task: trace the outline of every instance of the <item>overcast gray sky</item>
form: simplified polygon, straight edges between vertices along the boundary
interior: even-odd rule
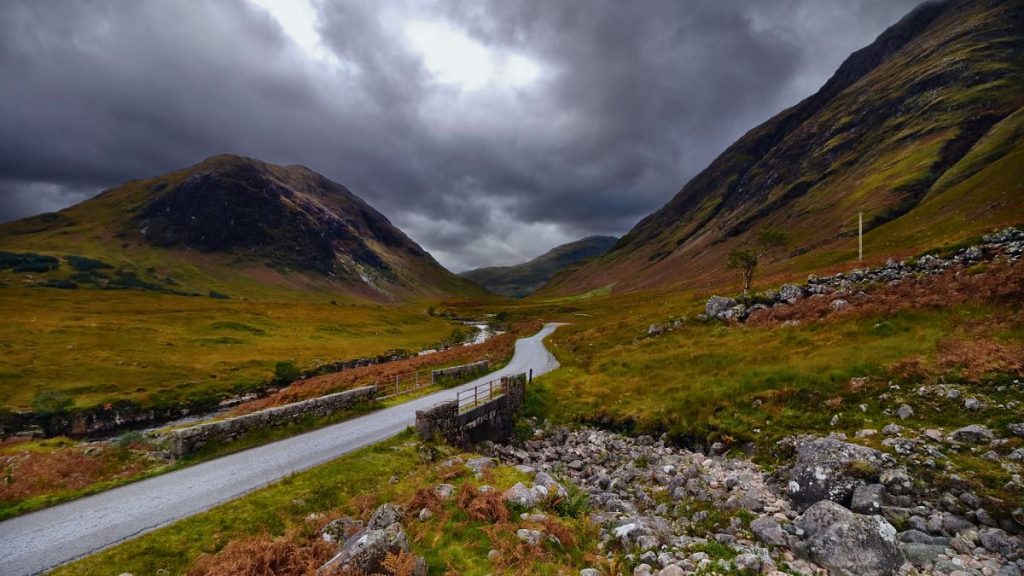
[[[671,198],[681,186],[744,132],[817,90],[850,52],[865,46],[920,0],[533,0],[131,0],[2,0],[0,14],[0,221],[63,208],[126,180],[168,172],[225,151],[279,163],[305,165],[345,185],[376,207],[452,270],[523,261],[561,243],[591,234],[620,234]]]

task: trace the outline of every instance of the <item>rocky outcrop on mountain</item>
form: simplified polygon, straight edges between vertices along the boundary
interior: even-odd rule
[[[913,574],[1019,576],[1024,566],[1020,537],[1024,524],[1012,519],[996,528],[988,515],[963,516],[963,506],[950,513],[948,499],[962,504],[971,500],[970,494],[946,495],[937,502],[915,493],[899,453],[893,455],[852,443],[841,435],[787,438],[779,448],[797,453],[794,465],[769,473],[747,459],[724,457],[720,446],[713,446],[710,455],[678,448],[648,436],[633,438],[598,430],[539,429],[533,438],[518,445],[484,445],[484,449],[533,478],[504,493],[504,500],[531,513],[555,492],[588,494],[591,507],[590,519],[600,527],[599,551],[624,553],[636,576],[669,576],[718,573],[907,576]],[[809,474],[822,489],[799,494],[801,507],[793,499],[792,482]],[[537,530],[519,537],[543,543],[551,536]],[[708,554],[712,550],[728,550],[728,554]],[[590,576],[596,572],[586,568],[580,576]]]

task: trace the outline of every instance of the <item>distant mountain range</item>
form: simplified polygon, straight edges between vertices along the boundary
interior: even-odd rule
[[[592,236],[559,246],[536,258],[521,264],[509,266],[479,268],[459,273],[460,276],[477,283],[493,293],[514,298],[522,298],[532,293],[546,283],[558,273],[582,261],[604,254],[614,246],[618,238],[610,236]]]
[[[571,294],[609,287],[614,291],[715,287],[734,280],[725,266],[729,250],[749,244],[762,229],[786,231],[792,241],[788,251],[767,263],[765,273],[787,274],[848,265],[856,259],[857,213],[864,212],[866,255],[874,261],[960,242],[989,229],[1024,222],[1024,3],[1017,0],[954,0],[924,3],[878,37],[871,45],[852,54],[818,92],[748,132],[682,188],[666,205],[637,224],[609,253],[555,279],[543,293]]]
[[[241,156],[219,155],[182,170],[143,180],[131,181],[68,209],[0,225],[0,250],[82,255],[176,287],[180,290],[205,292],[207,286],[245,294],[267,289],[338,292],[369,299],[389,301],[419,297],[485,294],[477,286],[452,274],[375,209],[341,185],[303,166],[279,166]]]

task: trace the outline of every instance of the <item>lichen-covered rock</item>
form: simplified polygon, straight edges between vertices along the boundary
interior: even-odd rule
[[[855,487],[864,484],[872,475],[876,475],[882,464],[882,456],[880,452],[871,448],[845,442],[833,437],[825,437],[805,442],[797,446],[797,459],[790,472],[789,494],[798,510],[803,510],[820,500],[828,500],[845,505],[849,504]]]
[[[709,318],[720,318],[730,309],[734,307],[738,304],[736,300],[732,298],[717,296],[713,296],[706,302],[705,313]]]
[[[537,493],[520,482],[505,491],[503,497],[506,503],[528,508],[532,508],[537,505],[539,499]]]
[[[404,508],[396,504],[384,504],[376,509],[371,516],[367,524],[367,529],[374,530],[381,530],[399,522],[404,518]]]
[[[385,560],[389,554],[409,553],[408,539],[400,524],[395,523],[384,529],[364,529],[350,538],[333,558],[321,567],[317,572],[318,576],[326,576],[356,571],[368,574],[383,573]],[[415,575],[426,574],[426,565],[422,558],[418,558]]]
[[[779,290],[779,300],[792,304],[804,296],[804,291],[802,286],[795,284],[784,284]]]
[[[805,539],[798,551],[802,553],[810,560],[826,568],[835,576],[893,576],[906,560],[897,542],[895,528],[880,516],[866,516],[857,514],[832,501],[825,500],[815,504],[794,522],[803,531]]]
[[[325,541],[343,544],[353,535],[363,529],[363,522],[349,517],[344,517],[332,521],[325,526],[321,531],[322,536]]]
[[[876,515],[881,513],[881,508],[886,502],[886,490],[884,486],[879,484],[855,486],[851,499],[850,509],[857,513],[869,515]]]
[[[776,520],[770,517],[760,517],[750,522],[750,529],[759,540],[766,544],[773,546],[785,546],[788,542],[787,534]]]
[[[954,442],[961,443],[980,444],[989,442],[995,438],[994,433],[986,427],[978,424],[974,424],[960,428],[953,432],[948,436],[948,440]]]

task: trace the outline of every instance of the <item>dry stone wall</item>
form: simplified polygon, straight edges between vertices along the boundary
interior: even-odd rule
[[[281,406],[266,409],[245,415],[171,431],[167,435],[172,443],[172,452],[178,457],[195,452],[211,442],[225,442],[234,440],[254,431],[285,425],[308,416],[324,417],[361,403],[373,401],[377,395],[377,386],[367,386]]]
[[[487,370],[489,365],[489,360],[482,360],[477,362],[433,370],[431,374],[432,382],[436,382],[438,379],[449,378],[457,378],[469,374],[481,373]]]

